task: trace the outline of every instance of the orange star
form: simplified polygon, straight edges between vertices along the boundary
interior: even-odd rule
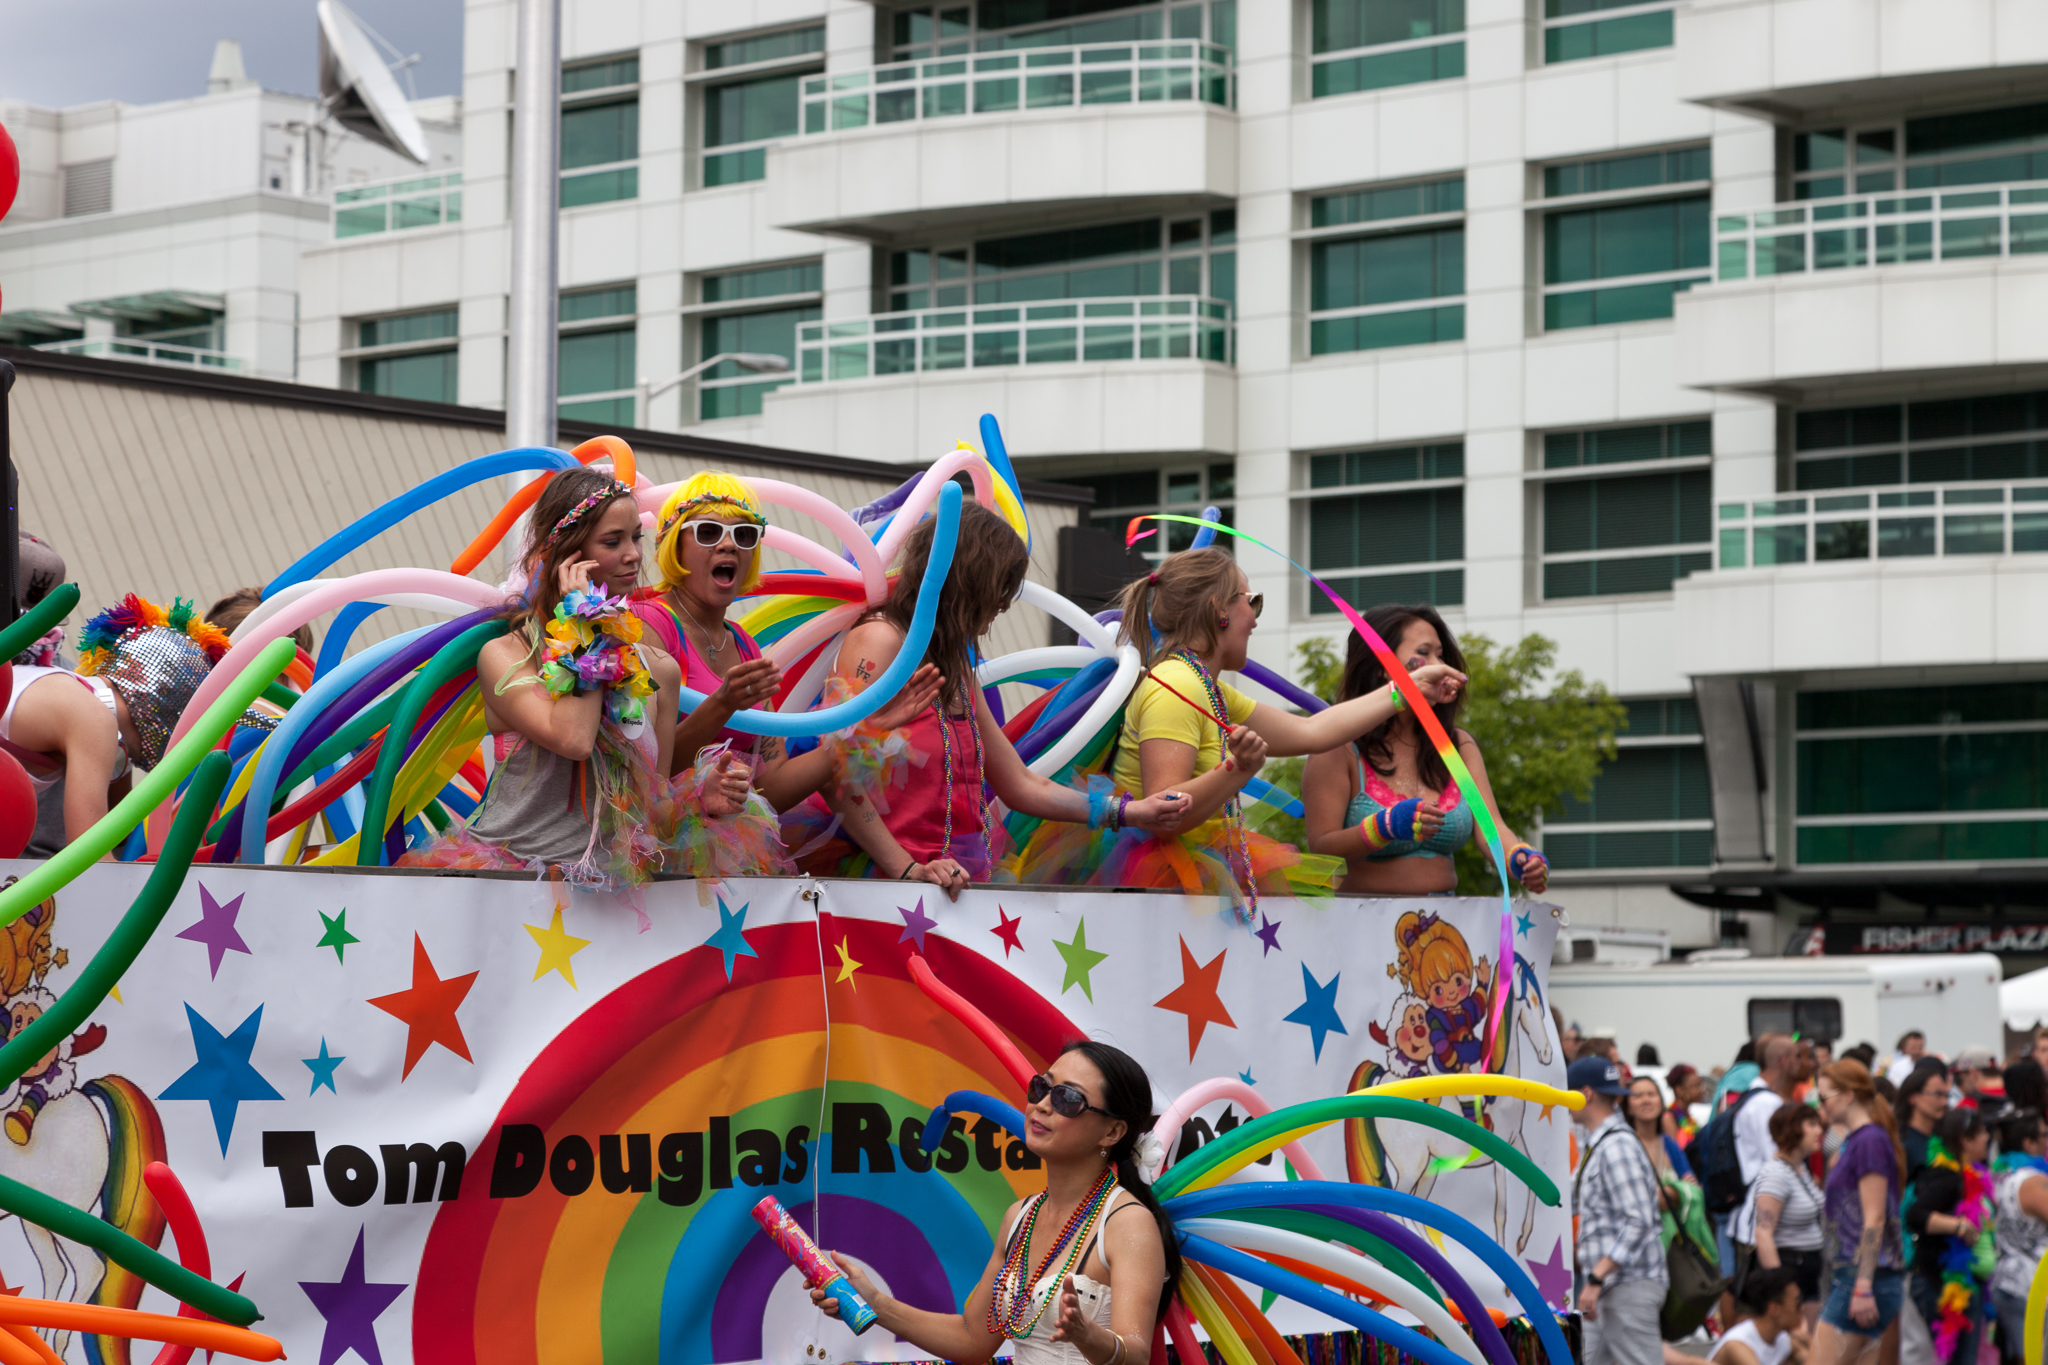
[[[1198,965],[1183,937],[1179,942],[1184,982],[1173,992],[1155,1003],[1157,1007],[1187,1015],[1190,1060],[1192,1060],[1208,1024],[1212,1023],[1235,1029],[1235,1024],[1219,997],[1217,989],[1227,949],[1218,953],[1210,963]]]
[[[412,986],[407,990],[371,999],[367,1002],[408,1024],[406,1054],[401,1080],[405,1079],[431,1044],[438,1043],[464,1060],[474,1063],[455,1012],[475,982],[478,972],[447,979],[440,978],[416,932]]]

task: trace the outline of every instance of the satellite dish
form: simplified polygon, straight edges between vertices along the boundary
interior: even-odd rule
[[[320,86],[330,114],[349,131],[425,166],[431,157],[424,132],[360,19],[336,0],[318,0],[317,13],[320,32]]]

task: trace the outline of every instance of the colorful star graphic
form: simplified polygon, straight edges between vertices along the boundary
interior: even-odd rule
[[[1335,974],[1326,986],[1318,982],[1304,962],[1302,969],[1306,1000],[1282,1021],[1302,1024],[1311,1030],[1316,1061],[1320,1060],[1321,1048],[1328,1033],[1348,1034],[1347,1030],[1335,1008],[1335,1000],[1341,973]]]
[[[1238,1074],[1240,1079],[1246,1086],[1255,1086],[1256,1083],[1253,1077],[1251,1070],[1248,1068]]]
[[[1006,959],[1011,950],[1024,950],[1019,937],[1018,928],[1021,924],[1021,917],[1010,918],[1002,906],[998,905],[999,925],[989,931],[1000,938],[1004,946]]]
[[[403,1283],[368,1283],[365,1266],[365,1231],[361,1229],[340,1280],[333,1282],[299,1282],[301,1288],[326,1321],[318,1365],[332,1365],[352,1349],[369,1365],[383,1365],[374,1326],[375,1320],[408,1286]]]
[[[754,957],[759,956],[744,937],[744,921],[751,903],[743,904],[736,913],[728,911],[722,897],[718,897],[720,928],[701,946],[712,946],[722,953],[725,976],[731,981],[736,959],[741,956]]]
[[[905,921],[905,926],[897,942],[915,941],[915,950],[921,955],[925,952],[925,933],[936,926],[938,922],[924,911],[922,897],[913,908],[898,907],[898,911]]]
[[[1255,933],[1255,937],[1265,945],[1262,957],[1280,948],[1277,935],[1281,924],[1270,920],[1261,912],[1262,927]]]
[[[1063,943],[1054,938],[1054,943],[1065,963],[1065,972],[1061,994],[1078,983],[1092,1003],[1092,984],[1089,973],[1109,955],[1088,949],[1085,936],[1085,919],[1078,920],[1074,940]]]
[[[834,983],[850,983],[857,992],[857,983],[853,980],[855,972],[864,964],[852,958],[849,949],[851,935],[843,936],[838,944],[834,945],[840,961],[840,968]]]
[[[1525,1264],[1543,1299],[1547,1304],[1562,1307],[1567,1304],[1572,1282],[1572,1273],[1564,1264],[1562,1253],[1562,1237],[1544,1261],[1525,1260]]]
[[[252,955],[235,924],[244,896],[239,894],[224,904],[217,901],[202,882],[199,888],[202,905],[201,920],[174,935],[178,938],[203,944],[208,948],[211,976],[216,978],[226,953],[232,951]]]
[[[1198,964],[1182,937],[1179,941],[1183,982],[1177,989],[1155,1003],[1157,1007],[1186,1015],[1189,1041],[1189,1055],[1192,1060],[1208,1025],[1212,1023],[1235,1029],[1234,1021],[1222,1003],[1217,990],[1227,951],[1221,951],[1208,964]]]
[[[537,981],[551,971],[558,971],[572,988],[576,988],[572,961],[573,955],[588,946],[591,941],[568,934],[563,927],[563,906],[558,902],[554,907],[550,925],[546,928],[530,925],[523,926],[541,950],[533,980]]]
[[[225,1037],[187,1002],[186,1008],[195,1054],[195,1064],[158,1095],[159,1100],[205,1100],[210,1106],[223,1158],[226,1154],[241,1101],[280,1100],[284,1098],[253,1066],[250,1060],[258,1035],[263,1007],[259,1006]]]
[[[315,1059],[301,1059],[313,1074],[309,1097],[324,1085],[330,1092],[338,1094],[334,1079],[334,1074],[340,1063],[346,1059],[342,1056],[330,1056],[327,1042],[323,1035],[321,1040],[319,1057]]]
[[[323,922],[325,932],[315,947],[331,947],[336,953],[338,963],[345,964],[344,950],[347,945],[361,941],[346,929],[346,907],[335,916],[330,918],[323,912],[317,912]]]
[[[408,1024],[406,1053],[401,1077],[403,1081],[432,1044],[438,1043],[465,1061],[474,1064],[456,1013],[475,981],[479,972],[443,979],[438,974],[416,932],[412,984],[407,990],[369,999],[368,1003]]]
[[[1528,936],[1533,930],[1533,917],[1525,910],[1516,914],[1517,935],[1522,936]]]

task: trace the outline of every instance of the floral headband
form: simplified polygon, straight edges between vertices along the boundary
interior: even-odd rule
[[[749,518],[754,524],[766,525],[765,518],[756,511],[727,494],[715,493],[704,493],[684,500],[676,505],[660,522],[656,536],[657,543],[666,538],[669,533],[683,518],[686,513],[698,507],[711,504],[722,504],[736,509]]]
[[[631,496],[633,490],[623,482],[614,479],[578,503],[556,523],[545,539],[547,544],[552,544],[594,508],[621,496]]]

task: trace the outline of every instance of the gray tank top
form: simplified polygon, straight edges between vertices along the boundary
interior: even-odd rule
[[[582,764],[515,735],[515,747],[497,766],[470,828],[475,837],[500,845],[521,860],[551,865],[575,865],[591,846],[598,811],[593,784],[578,781]]]

